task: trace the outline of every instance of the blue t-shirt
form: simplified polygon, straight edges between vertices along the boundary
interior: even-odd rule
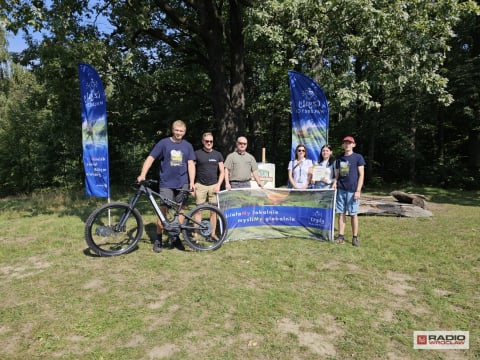
[[[188,141],[184,140],[178,143],[174,142],[170,137],[161,140],[156,144],[150,153],[151,156],[160,161],[160,169],[159,173],[160,177],[160,188],[180,189],[185,185],[189,185],[188,171],[188,167],[187,165],[189,160],[195,160],[195,154],[192,146]]]
[[[366,164],[363,156],[357,153],[352,153],[350,156],[342,155],[337,156],[336,161],[335,167],[339,172],[339,177],[337,181],[337,189],[344,190],[350,192],[355,192],[357,188],[359,177],[358,166],[365,166]]]

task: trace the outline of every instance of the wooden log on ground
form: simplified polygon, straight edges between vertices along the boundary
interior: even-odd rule
[[[389,194],[392,196],[400,202],[402,203],[411,204],[422,208],[425,209],[426,205],[426,204],[424,200],[425,197],[417,194],[411,194],[399,191],[394,191]]]

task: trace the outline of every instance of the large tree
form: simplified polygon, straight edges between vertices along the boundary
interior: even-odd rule
[[[223,152],[233,150],[235,136],[246,131],[244,115],[245,103],[245,77],[243,27],[244,23],[244,7],[250,5],[248,1],[236,0],[222,1],[206,0],[164,1],[146,2],[142,1],[114,2],[106,4],[104,11],[114,29],[111,39],[113,43],[121,44],[127,49],[144,50],[144,54],[150,55],[149,61],[155,63],[157,67],[165,67],[167,62],[185,70],[194,78],[207,83],[207,93],[203,95],[208,97],[213,110],[213,122],[210,126],[216,133],[220,148]],[[196,90],[191,88],[192,82],[188,80],[184,83],[177,83],[180,89],[185,88],[184,95]]]

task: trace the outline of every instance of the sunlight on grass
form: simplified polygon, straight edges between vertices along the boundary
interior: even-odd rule
[[[84,219],[101,200],[82,200],[81,196],[68,198],[58,195],[0,200],[0,223],[4,231],[0,238],[0,290],[2,294],[0,329],[0,357],[7,359],[43,358],[81,359],[240,359],[415,359],[480,358],[480,346],[476,340],[480,326],[478,281],[480,269],[479,220],[477,193],[450,193],[443,190],[425,189],[429,196],[439,199],[439,203],[429,203],[434,216],[430,218],[401,218],[386,216],[365,216],[360,218],[361,248],[294,238],[244,241],[226,243],[216,252],[200,253],[165,249],[161,254],[153,254],[148,236],[141,240],[138,250],[124,256],[108,258],[93,257],[87,250],[83,235]],[[419,351],[413,349],[413,330],[470,330],[470,350],[449,352]],[[463,196],[465,200],[459,203],[445,201]],[[147,212],[144,216],[149,224],[154,216]]]

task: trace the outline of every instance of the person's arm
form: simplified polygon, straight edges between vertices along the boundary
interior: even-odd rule
[[[334,175],[332,179],[331,187],[332,189],[336,189],[337,187],[337,179],[335,175]],[[335,171],[334,172],[335,174]]]
[[[363,186],[364,180],[364,166],[358,166],[358,172],[359,176],[357,184],[357,187],[354,196],[355,199],[359,199],[361,195],[361,191]]]
[[[288,171],[288,176],[291,187],[295,189],[297,187],[293,177],[293,172],[290,168]]]
[[[149,155],[144,162],[140,175],[137,178],[137,182],[139,183],[147,178],[146,177],[146,176],[150,168],[155,160],[155,158]]]
[[[293,172],[294,168],[295,168],[294,164],[294,160],[291,160],[289,164],[288,173],[288,178],[291,188],[296,189],[297,187],[297,185],[294,179]]]
[[[312,166],[308,168],[307,179],[307,183],[306,188],[309,188],[311,184],[315,183],[312,181],[313,177],[313,164]]]
[[[230,190],[231,189],[231,185],[229,179],[229,169],[225,167],[224,170],[224,174],[225,186],[226,190]]]
[[[336,187],[336,186],[335,167],[333,163],[332,165],[328,166],[327,164],[327,166],[330,171],[330,175],[326,183],[330,185],[331,187],[331,188],[335,189]]]
[[[339,170],[336,165],[335,167],[334,165],[334,178],[332,186],[333,189],[337,189],[337,184],[339,176]]]
[[[258,173],[257,169],[256,171],[255,169],[252,173],[254,178],[256,182],[260,188],[263,188],[263,184],[261,183]]]
[[[193,193],[195,189],[194,183],[195,183],[196,170],[195,161],[193,160],[188,160],[187,165],[188,169],[189,183],[189,188]]]
[[[224,164],[223,162],[219,162],[218,166],[219,168],[219,173],[217,182],[214,189],[214,192],[217,193],[220,191],[221,185],[224,180],[225,176],[225,171]]]

